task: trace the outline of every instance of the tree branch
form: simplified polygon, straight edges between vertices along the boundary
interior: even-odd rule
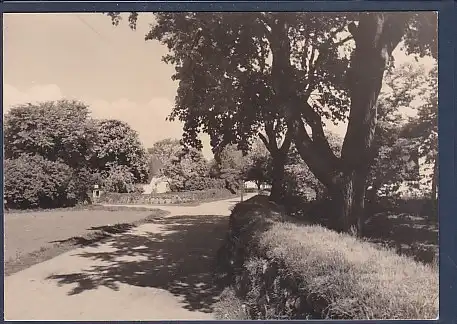
[[[273,121],[265,121],[265,130],[268,137],[269,144],[271,149],[274,151],[275,151],[279,148],[278,147],[276,139],[276,134],[274,130],[274,128]]]
[[[288,129],[285,135],[284,141],[283,141],[281,146],[279,149],[282,154],[287,154],[290,149],[290,147],[292,143],[293,137],[293,133],[292,131]]]
[[[271,154],[272,150],[270,146],[270,144],[267,138],[260,132],[259,131],[258,135],[267,149]]]
[[[320,152],[315,150],[315,145],[309,136],[305,128],[302,119],[298,120],[290,120],[288,124],[289,129],[291,129],[293,133],[295,145],[301,157],[319,181],[330,189],[333,185],[333,179],[336,171],[329,162]]]
[[[354,39],[353,36],[347,36],[347,37],[341,40],[340,41],[333,44],[332,43],[332,47],[335,47],[340,46],[349,41],[350,40]]]

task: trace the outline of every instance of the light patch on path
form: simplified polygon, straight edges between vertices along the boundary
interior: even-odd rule
[[[231,209],[239,200],[234,198],[193,207],[160,207],[171,212],[154,223],[144,224],[125,233],[117,235],[102,243],[73,250],[4,278],[4,312],[6,320],[114,320],[196,320],[213,319],[211,306],[217,299],[219,292],[212,281],[213,256],[226,232],[228,217]]]

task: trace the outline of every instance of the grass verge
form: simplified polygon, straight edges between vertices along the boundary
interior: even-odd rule
[[[231,216],[229,237],[230,243],[225,245],[227,259],[226,262],[227,274],[231,279],[232,289],[247,310],[250,319],[435,319],[438,314],[438,272],[436,267],[418,262],[409,257],[398,255],[393,251],[345,234],[340,234],[320,226],[295,222],[283,214],[280,208],[271,203],[264,197],[258,196],[236,206]],[[220,318],[226,314],[233,314],[239,306],[219,306]],[[222,299],[220,305],[227,302]]]
[[[36,251],[26,254],[14,259],[6,260],[4,264],[4,271],[5,277],[25,269],[33,265],[46,261],[66,252],[79,247],[88,246],[98,243],[116,234],[124,233],[133,228],[156,220],[170,213],[159,209],[149,209],[145,208],[144,210],[150,211],[151,214],[140,220],[129,223],[119,223],[112,225],[100,226],[91,228],[91,231],[81,236],[76,236],[63,240],[54,242],[54,244],[47,247],[43,247]],[[131,208],[93,206],[97,210],[105,210],[114,211],[131,210]]]

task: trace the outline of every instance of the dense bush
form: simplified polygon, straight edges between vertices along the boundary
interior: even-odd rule
[[[335,232],[319,226],[312,226],[291,221],[278,206],[273,204],[265,197],[258,196],[236,206],[230,218],[229,239],[220,251],[220,263],[226,271],[237,297],[242,300],[251,319],[435,319],[438,314],[438,272],[436,268],[419,263],[409,258],[398,255],[392,251],[359,240],[352,236]],[[225,318],[234,310],[219,308],[219,318]]]
[[[28,154],[39,155],[51,161],[61,161],[75,169],[80,168],[82,164],[87,164],[87,160],[92,154],[93,145],[96,140],[96,129],[90,116],[89,107],[80,102],[65,100],[50,101],[34,104],[24,104],[13,107],[4,115],[4,140],[5,158],[10,159],[17,158],[22,154]]]
[[[284,194],[284,198],[288,199],[293,198],[300,198],[304,201],[308,201],[316,199],[322,199],[325,195],[325,188],[317,179],[312,173],[307,166],[300,161],[295,163],[286,165],[285,168],[285,182],[284,180],[285,187]]]
[[[207,190],[182,192],[173,192],[156,194],[156,193],[148,195],[137,193],[119,194],[121,193],[106,193],[101,196],[99,201],[103,203],[114,204],[136,204],[145,205],[152,204],[150,205],[159,204],[177,204],[199,202],[217,199],[227,199],[234,196],[232,193],[225,189],[211,189]]]
[[[15,159],[7,159],[4,163],[4,168],[5,180],[4,185],[5,199],[8,207],[20,209],[31,208],[50,208],[74,205],[84,193],[78,181],[77,176],[73,170],[66,164],[59,162],[50,161],[38,155],[28,155],[24,154]]]
[[[107,120],[100,120],[96,122],[97,132],[97,139],[94,143],[91,162],[94,168],[103,172],[113,173],[111,177],[120,178],[126,178],[127,171],[129,174],[129,180],[132,178],[135,182],[143,183],[147,181],[148,177],[148,159],[147,152],[142,145],[137,132],[126,123],[118,120],[109,119]],[[125,186],[119,189],[128,190]],[[116,187],[118,185],[112,184]]]
[[[131,172],[129,168],[125,166],[114,166],[104,173],[102,180],[102,186],[103,190],[107,192],[120,193],[127,193],[138,192],[138,186],[135,185],[136,180],[135,175]]]

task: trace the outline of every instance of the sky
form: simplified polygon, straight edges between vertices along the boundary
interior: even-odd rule
[[[111,24],[110,18],[100,13],[59,13],[57,14],[5,14],[3,18],[4,27],[3,32],[3,108],[5,113],[12,105],[65,98],[81,100],[89,105],[93,118],[112,118],[122,120],[130,124],[139,134],[141,140],[146,147],[150,147],[156,141],[167,138],[180,138],[182,133],[182,124],[177,121],[173,122],[165,121],[172,109],[178,84],[170,79],[175,68],[162,62],[161,58],[168,50],[156,41],[145,41],[144,36],[153,20],[151,13],[140,15],[136,32],[132,31],[124,20],[117,28]],[[343,138],[346,126],[329,124],[328,128]],[[207,136],[202,137],[204,146],[203,153],[209,159],[212,155]],[[413,60],[397,50],[394,57],[399,63]],[[431,60],[425,59],[425,65],[431,65]]]

